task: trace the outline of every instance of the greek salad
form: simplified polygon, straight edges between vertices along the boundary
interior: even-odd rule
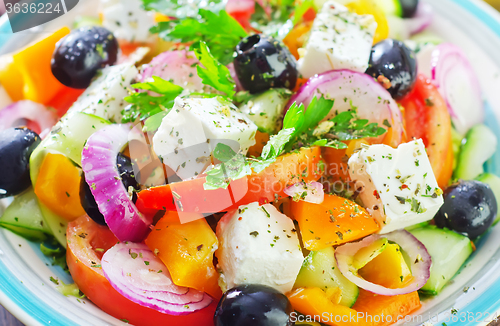
[[[94,16],[85,16],[0,60],[0,83],[12,103],[0,110],[0,198],[11,203],[0,218],[0,226],[39,244],[42,251],[71,274],[74,285],[51,279],[63,294],[86,298],[111,316],[134,325],[235,326],[342,325],[389,325],[419,311],[421,300],[440,293],[476,249],[474,244],[498,221],[500,178],[483,170],[483,164],[495,153],[497,137],[484,123],[484,107],[479,81],[464,50],[428,31],[435,16],[429,3],[416,0],[101,0]]]

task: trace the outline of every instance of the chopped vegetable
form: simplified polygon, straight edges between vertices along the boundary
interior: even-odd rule
[[[208,306],[212,303],[213,299],[204,293],[191,289],[173,284],[169,272],[164,264],[154,254],[146,245],[129,242],[117,244],[104,253],[102,260],[102,269],[105,276],[114,288],[125,297],[134,302],[170,315],[185,315],[202,309]]]
[[[196,289],[200,291],[206,292],[215,298],[220,298],[222,294],[218,285],[218,281],[219,275],[214,267],[213,260],[213,254],[218,246],[218,240],[214,233],[202,215],[195,213],[167,212],[163,218],[155,225],[152,231],[146,239],[145,243],[166,266],[171,276],[173,282],[177,285]]]
[[[40,171],[34,189],[39,200],[51,210],[69,221],[71,221],[85,214],[80,202],[79,191],[80,169],[73,164],[68,158],[61,154],[54,154],[48,153],[45,158],[40,168]]]
[[[298,222],[304,247],[309,250],[319,250],[331,246],[353,241],[378,231],[379,227],[373,218],[367,213],[365,209],[353,202],[344,198],[334,195],[325,194],[324,201],[320,204],[315,204],[304,201],[292,201],[291,206],[292,217]]]
[[[129,196],[128,191],[123,185],[116,165],[118,152],[127,144],[128,140],[129,128],[125,125],[110,125],[94,133],[88,140],[82,152],[82,167],[85,174],[85,179],[89,186],[101,213],[102,213],[107,224],[118,239],[122,241],[142,241],[150,231],[149,226],[151,223],[139,212]]]

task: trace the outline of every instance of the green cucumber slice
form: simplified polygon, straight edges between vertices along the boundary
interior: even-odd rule
[[[284,109],[292,94],[289,90],[280,88],[270,89],[251,98],[245,104],[240,107],[240,110],[248,116],[257,126],[260,131],[265,133],[274,134],[278,132],[280,126],[279,121],[283,116]]]
[[[401,17],[403,13],[401,5],[400,0],[376,0],[376,3],[382,10],[386,15]]]
[[[454,176],[457,179],[472,180],[484,172],[483,166],[486,161],[495,153],[497,144],[497,139],[495,135],[487,126],[481,124],[475,126],[469,130],[462,144],[457,166]]]
[[[343,276],[337,266],[333,247],[328,247],[318,251],[313,251],[307,256],[297,277],[294,288],[303,287],[318,287],[324,290],[335,287],[341,288],[342,296],[340,304],[345,306],[352,307],[356,301],[359,294],[359,288],[353,283]]]
[[[99,17],[93,16],[88,16],[84,15],[84,16],[77,16],[73,24],[73,29],[77,29],[82,27],[93,26],[102,26],[101,21]]]
[[[493,223],[494,226],[500,219],[500,177],[490,173],[484,173],[479,176],[475,179],[478,181],[488,184],[492,190],[497,200],[498,205],[498,209],[496,218]]]
[[[464,236],[445,228],[441,229],[433,225],[426,226],[408,231],[424,244],[432,258],[432,265],[430,271],[430,278],[420,291],[432,295],[437,295],[448,282],[457,272],[473,251],[470,239]]]
[[[64,154],[76,164],[81,166],[81,155],[84,145],[89,137],[95,132],[110,124],[110,122],[94,115],[79,112],[75,112],[64,116],[58,124],[53,128],[50,135],[45,138],[32,154],[30,158],[30,175],[33,186],[37,180],[40,168],[47,153],[51,152]],[[62,217],[56,214],[39,201],[39,206],[45,221],[55,237],[62,246],[66,247],[66,230],[68,221]]]
[[[44,219],[38,204],[37,198],[32,188],[31,188],[14,198],[13,202],[8,206],[3,214],[0,218],[0,226],[10,230],[13,232],[30,240],[44,240],[47,234],[51,235],[52,231],[47,224]]]

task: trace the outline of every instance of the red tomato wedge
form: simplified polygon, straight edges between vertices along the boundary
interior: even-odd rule
[[[423,75],[419,75],[414,90],[398,103],[403,106],[405,111],[406,129],[408,139],[417,138],[422,138],[432,167],[438,183],[441,188],[446,188],[451,177],[453,166],[452,140],[451,131],[451,122],[446,103],[435,86]]]
[[[146,214],[150,213],[151,209],[184,212],[210,213],[226,211],[254,202],[258,202],[262,204],[286,197],[285,188],[298,182],[310,182],[318,180],[323,174],[321,151],[319,147],[304,148],[299,151],[281,156],[262,172],[253,174],[247,177],[231,181],[227,189],[204,190],[205,177],[151,188],[139,192],[136,204],[138,209]]]
[[[116,238],[108,228],[97,224],[87,216],[83,216],[68,224],[67,235],[68,244],[67,251],[67,263],[73,279],[83,293],[95,304],[108,314],[137,326],[162,325],[213,326],[213,316],[217,304],[215,300],[209,307],[188,315],[180,316],[175,316],[162,313],[150,308],[145,307],[131,301],[118,293],[104,276],[101,266],[102,254],[118,242]]]

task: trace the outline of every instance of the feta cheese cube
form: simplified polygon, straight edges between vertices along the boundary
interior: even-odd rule
[[[154,14],[155,13],[146,11],[141,7],[142,2],[139,0],[102,0],[103,7],[102,14],[102,22],[103,26],[112,32],[117,39],[124,40],[130,42],[150,42],[154,39],[148,30],[155,25]]]
[[[438,186],[422,140],[418,139],[402,144],[396,149],[386,145],[373,145],[363,149],[353,155],[348,161],[350,178],[356,181],[356,189],[361,189],[360,197],[367,210],[378,222],[381,226],[381,233],[386,233],[432,219],[443,203],[442,191]]]
[[[219,263],[218,267],[222,270],[221,278],[219,282],[223,291],[241,284],[261,284],[270,286],[284,293],[291,290],[304,260],[297,235],[292,220],[280,212],[271,204],[260,206],[256,202],[241,207],[237,210],[226,214],[219,222],[216,232],[220,245],[216,253]]]
[[[217,143],[222,142],[229,146],[236,152],[240,151],[243,155],[247,153],[248,148],[255,144],[255,135],[258,127],[245,115],[238,110],[233,104],[217,98],[185,98],[177,97],[173,109],[164,117],[160,126],[153,139],[153,148],[156,154],[163,160],[164,164],[170,167],[183,180],[192,178],[204,171],[212,163],[211,154]]]
[[[122,111],[127,104],[123,98],[129,95],[128,89],[131,85],[131,81],[137,76],[138,72],[133,63],[125,63],[120,65],[110,66],[102,69],[98,78],[94,80],[91,84],[71,107],[68,112],[81,112],[95,115],[112,122],[121,123],[122,115]]]
[[[327,1],[315,18],[306,47],[298,50],[301,57],[298,61],[298,70],[303,78],[309,78],[317,74],[332,70],[349,69],[354,71],[363,72],[367,69],[374,36],[377,25],[372,15],[359,15],[352,13],[344,6],[334,1]]]

